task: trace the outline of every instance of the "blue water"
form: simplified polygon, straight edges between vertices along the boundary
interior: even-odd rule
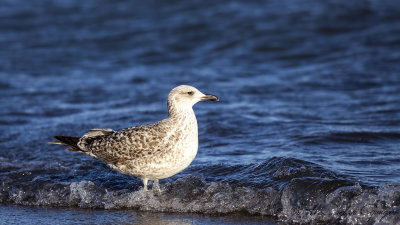
[[[284,222],[305,223],[309,222],[360,224],[371,222],[393,223],[400,218],[400,5],[395,1],[384,0],[354,1],[337,0],[319,1],[308,0],[230,1],[122,1],[2,0],[0,10],[0,189],[0,204],[11,205],[105,209],[182,213],[265,216]],[[141,192],[140,179],[113,171],[96,159],[47,144],[56,135],[80,136],[93,127],[118,129],[161,120],[167,116],[166,97],[169,91],[179,84],[193,85],[203,92],[217,95],[221,102],[201,102],[194,107],[199,125],[199,152],[191,166],[180,174],[160,182],[166,193],[163,197]]]
[[[182,225],[205,224],[216,225],[223,224],[230,225],[234,224],[255,225],[263,224],[267,225],[271,225],[275,224],[273,220],[255,216],[251,217],[246,217],[237,215],[228,217],[218,216],[207,216],[195,214],[170,214],[164,213],[142,212],[131,210],[110,210],[88,209],[82,209],[70,208],[66,209],[29,207],[13,206],[6,207],[4,206],[0,206],[0,218],[2,218],[1,224],[32,224],[34,222],[43,225],[49,225],[58,224],[63,225],[78,224],[136,224],[140,225],[155,224],[169,224],[173,225],[177,224]]]

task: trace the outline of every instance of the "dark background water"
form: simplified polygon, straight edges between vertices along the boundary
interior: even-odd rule
[[[370,187],[400,184],[400,7],[397,1],[384,0],[356,1],[271,0],[265,1],[120,1],[2,0],[0,10],[0,115],[0,155],[2,187],[1,202],[31,205],[57,205],[36,196],[49,185],[57,192],[72,182],[91,181],[100,188],[138,190],[140,183],[138,179],[114,172],[95,159],[48,145],[54,135],[81,135],[89,129],[100,127],[117,129],[160,120],[167,116],[165,97],[174,86],[189,83],[204,92],[215,94],[222,100],[218,103],[200,103],[194,107],[199,123],[199,152],[191,166],[182,173],[163,182],[174,187],[176,179],[194,174],[202,178],[207,185],[211,182],[254,188],[274,188],[280,190],[294,179],[317,177],[336,180],[334,187],[353,184],[357,181]],[[283,216],[278,212],[286,212],[285,204],[281,203],[276,212],[268,215]],[[28,196],[22,197],[18,194],[22,189]],[[400,204],[394,196],[392,206]]]

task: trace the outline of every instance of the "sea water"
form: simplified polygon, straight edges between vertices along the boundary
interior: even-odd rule
[[[400,4],[389,0],[351,1],[276,0],[264,1],[88,1],[2,0],[0,10],[0,203],[1,221],[24,223],[28,217],[40,224],[63,223],[138,223],[154,217],[183,224],[187,222],[196,224],[211,223],[216,217],[219,224],[252,222],[256,223],[287,222],[295,223],[394,224],[400,217]],[[118,129],[161,120],[167,116],[166,97],[171,89],[180,84],[193,85],[203,92],[218,96],[221,102],[202,102],[194,106],[199,126],[199,152],[192,164],[184,171],[160,182],[164,193],[160,196],[143,191],[140,179],[113,171],[98,160],[82,154],[65,151],[63,147],[47,144],[56,135],[80,136],[93,127]]]

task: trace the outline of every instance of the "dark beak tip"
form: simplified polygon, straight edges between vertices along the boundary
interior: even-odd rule
[[[207,94],[201,99],[203,100],[218,101],[219,101],[219,98],[217,96],[209,94]]]

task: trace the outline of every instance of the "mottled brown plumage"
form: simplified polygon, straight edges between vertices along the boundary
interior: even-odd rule
[[[101,160],[113,169],[125,174],[130,174],[142,179],[146,191],[147,189],[147,180],[154,180],[156,188],[158,188],[158,180],[172,176],[186,168],[192,161],[196,155],[198,147],[198,134],[197,121],[192,106],[199,101],[204,100],[209,100],[218,101],[217,97],[213,95],[205,95],[192,86],[182,85],[173,89],[168,96],[168,110],[169,116],[163,120],[153,124],[141,125],[116,131],[109,129],[93,129],[80,138],[60,136],[55,137],[61,142],[51,142],[54,144],[60,144],[72,146],[67,150],[85,153]]]

